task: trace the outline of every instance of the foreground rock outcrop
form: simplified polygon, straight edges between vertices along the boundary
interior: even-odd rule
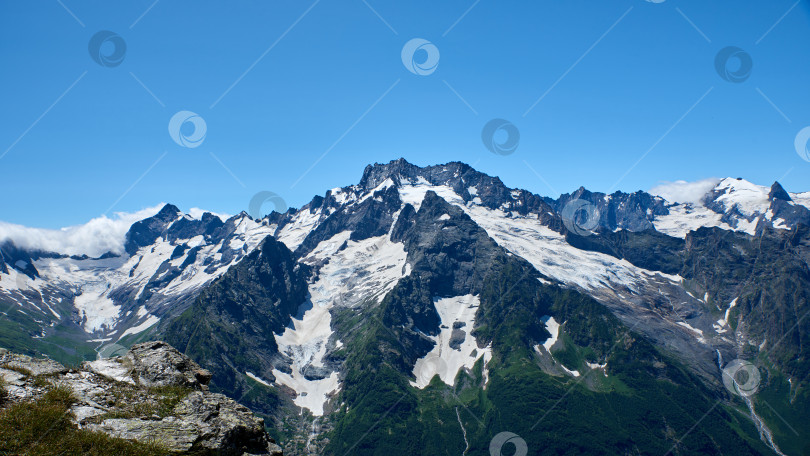
[[[282,455],[281,449],[266,433],[263,420],[241,405],[226,396],[209,392],[207,384],[212,375],[186,356],[164,342],[150,342],[136,345],[123,356],[84,363],[80,369],[69,369],[54,361],[19,355],[0,349],[0,377],[5,381],[6,401],[21,402],[36,400],[51,388],[58,386],[70,388],[76,400],[71,409],[73,421],[81,428],[105,433],[113,437],[143,442],[157,443],[172,453],[192,452],[231,455]]]

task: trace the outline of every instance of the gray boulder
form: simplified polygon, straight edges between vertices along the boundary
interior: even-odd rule
[[[195,388],[207,385],[211,378],[211,374],[189,358],[165,342],[157,341],[138,344],[132,347],[128,353],[123,356],[122,363],[132,367],[133,372],[137,375],[137,380],[141,385],[149,387],[156,386],[181,386]]]
[[[30,357],[25,355],[15,354],[4,349],[0,348],[0,365],[8,369],[18,369],[30,372],[33,376],[43,375],[47,375],[67,372],[67,368],[60,364],[49,359],[39,359]]]
[[[186,396],[175,408],[171,416],[160,419],[147,418],[129,419],[106,419],[97,424],[88,425],[88,429],[100,431],[115,437],[131,440],[145,441],[149,440],[158,441],[168,449],[175,452],[200,451],[209,451],[224,455],[260,454],[265,455],[281,455],[281,450],[267,436],[262,419],[255,416],[249,409],[222,395],[199,391],[195,391]]]
[[[209,453],[223,455],[282,455],[281,448],[267,435],[263,419],[256,416],[247,408],[226,396],[209,392],[207,386],[212,374],[166,343],[157,341],[135,345],[123,356],[84,363],[79,370],[70,370],[51,360],[37,359],[0,350],[0,375],[5,381],[8,400],[18,402],[31,401],[41,396],[51,386],[63,386],[71,389],[76,400],[71,410],[73,420],[79,427],[107,434],[113,437],[144,442],[157,442],[173,453]]]

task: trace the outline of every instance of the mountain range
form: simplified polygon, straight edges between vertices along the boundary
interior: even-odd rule
[[[193,218],[171,204],[130,226],[120,248],[94,257],[34,248],[9,236],[0,242],[0,348],[70,364],[122,355],[132,344],[163,339],[212,373],[210,390],[227,395],[258,413],[286,454],[679,454],[810,454],[810,413],[808,348],[810,301],[810,193],[788,193],[778,182],[766,188],[735,177],[715,180],[690,201],[672,201],[647,192],[602,194],[582,188],[554,199],[513,188],[460,162],[421,168],[402,159],[366,167],[358,184],[329,190],[301,208],[254,218],[244,212],[226,219],[208,212]]]

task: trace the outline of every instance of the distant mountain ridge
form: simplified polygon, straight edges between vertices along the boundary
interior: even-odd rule
[[[243,212],[224,221],[210,212],[194,219],[171,205],[129,227],[123,253],[94,259],[27,251],[6,243],[0,263],[0,304],[9,308],[1,325],[0,346],[27,353],[47,353],[61,360],[86,359],[148,339],[163,338],[213,373],[211,386],[264,414],[287,454],[370,454],[384,450],[428,454],[454,452],[484,453],[495,429],[505,427],[523,437],[532,448],[571,448],[605,454],[664,453],[674,446],[680,454],[768,454],[774,450],[799,454],[809,442],[791,437],[790,427],[803,430],[809,372],[804,339],[810,331],[805,315],[810,306],[810,193],[788,193],[776,182],[769,188],[730,178],[720,180],[696,202],[672,202],[646,192],[602,194],[582,188],[554,199],[513,188],[460,162],[421,168],[402,159],[366,167],[358,184],[329,190],[303,207],[254,219]],[[753,360],[763,372],[762,394],[745,403],[723,387],[722,370],[734,359]],[[603,432],[572,416],[545,413],[558,408],[558,400],[604,427]],[[593,395],[621,412],[617,421],[590,405]],[[711,416],[684,442],[677,439],[695,423],[688,411]],[[673,397],[690,407],[666,406]],[[592,437],[583,441],[561,428]],[[788,417],[789,427],[770,410]],[[352,440],[368,433],[360,447]],[[470,413],[456,414],[458,402]]]

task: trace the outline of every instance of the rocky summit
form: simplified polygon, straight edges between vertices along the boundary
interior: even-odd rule
[[[269,214],[185,214],[172,204],[131,225],[118,244],[95,250],[92,257],[25,242],[25,236],[0,242],[0,348],[83,367],[72,371],[57,363],[4,354],[4,379],[12,403],[0,415],[0,455],[3,451],[3,421],[21,401],[56,403],[69,409],[72,429],[125,442],[158,442],[170,452],[269,454],[278,440],[286,455],[499,454],[491,449],[510,440],[503,454],[810,455],[810,349],[810,193],[790,192],[777,183],[765,187],[737,178],[712,179],[649,191],[601,193],[582,188],[552,197],[518,189],[460,162],[421,167],[401,160],[367,166],[355,184],[329,189],[300,208],[284,208]],[[98,454],[125,454],[106,449]]]
[[[171,454],[274,455],[281,455],[282,451],[266,433],[263,419],[256,416],[248,409],[222,394],[210,393],[207,385],[212,375],[167,343],[158,341],[136,344],[123,356],[83,363],[79,369],[68,368],[52,360],[34,358],[0,349],[0,377],[4,384],[4,398],[0,406],[36,401],[53,388],[68,389],[72,394],[72,405],[68,414],[75,427],[105,434],[114,438],[157,445]]]

